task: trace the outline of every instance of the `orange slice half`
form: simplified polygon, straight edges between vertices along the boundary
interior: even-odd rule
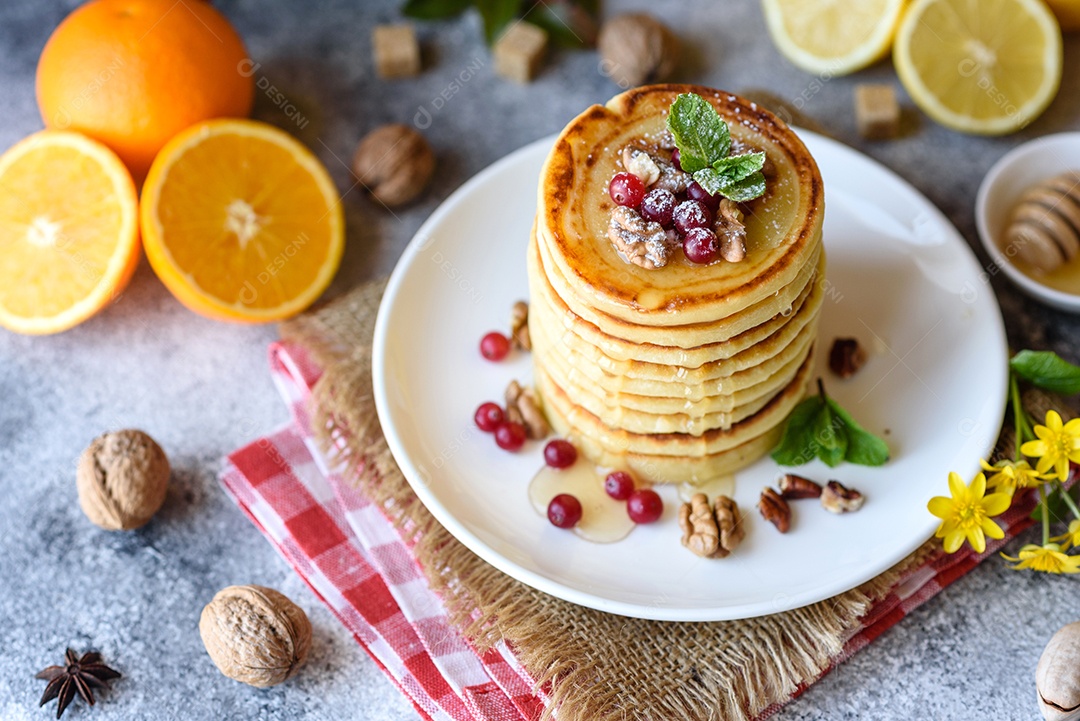
[[[139,260],[137,197],[133,181],[119,158],[102,144],[74,132],[42,131],[26,138],[0,156],[0,326],[25,334],[50,334],[69,329],[98,312],[123,290]]]
[[[210,318],[247,322],[269,322],[293,316],[312,304],[330,283],[339,266],[344,246],[344,217],[339,195],[326,169],[308,149],[286,132],[262,122],[228,119],[198,123],[173,138],[156,157],[142,191],[141,224],[147,256],[155,272],[172,293],[187,307]]]

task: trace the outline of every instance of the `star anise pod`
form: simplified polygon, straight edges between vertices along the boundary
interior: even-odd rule
[[[85,701],[92,706],[96,703],[91,688],[108,689],[108,681],[121,677],[120,673],[102,663],[100,654],[96,652],[87,652],[80,659],[70,647],[65,654],[66,665],[49,667],[36,674],[36,678],[44,679],[49,682],[38,706],[42,706],[54,698],[59,698],[56,719],[60,718],[77,693]]]

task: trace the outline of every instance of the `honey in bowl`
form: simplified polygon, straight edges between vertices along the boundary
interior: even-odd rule
[[[1038,183],[1023,194],[1011,213],[1008,225],[1000,240],[1001,250],[1021,272],[1040,283],[1054,289],[1080,295],[1080,171],[1065,172]]]

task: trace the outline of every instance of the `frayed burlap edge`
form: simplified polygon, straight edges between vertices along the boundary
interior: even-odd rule
[[[327,306],[282,325],[282,339],[302,345],[325,371],[313,391],[313,425],[328,456],[346,463],[351,477],[416,547],[414,551],[431,586],[441,595],[455,624],[483,650],[501,639],[512,644],[523,665],[550,695],[561,721],[598,721],[612,719],[668,719],[749,721],[771,706],[782,702],[826,671],[859,626],[859,618],[894,585],[902,573],[939,547],[930,541],[894,567],[855,589],[810,606],[743,621],[704,623],[669,623],[625,618],[577,606],[531,589],[482,561],[441,527],[414,495],[391,456],[376,418],[371,381],[371,337],[385,282],[368,283]]]

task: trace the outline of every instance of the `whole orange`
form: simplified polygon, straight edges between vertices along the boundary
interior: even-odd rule
[[[116,152],[139,181],[144,177],[160,147],[179,132],[197,122],[213,118],[248,116],[254,97],[253,63],[249,59],[243,42],[228,20],[208,3],[201,0],[93,0],[73,11],[54,31],[41,54],[37,70],[37,101],[46,127],[75,130],[99,140]]]

